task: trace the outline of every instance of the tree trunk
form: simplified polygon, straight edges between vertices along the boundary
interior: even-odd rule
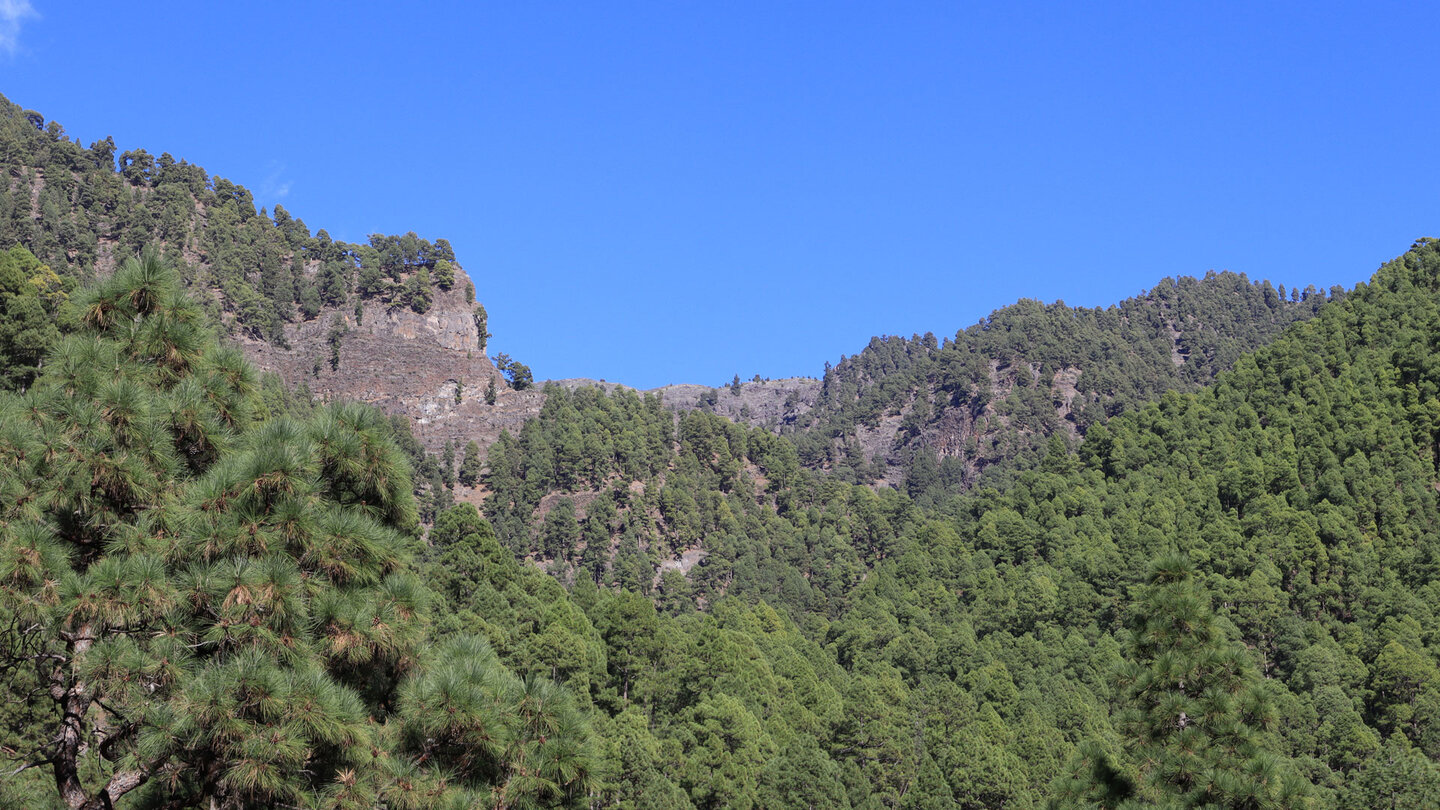
[[[50,676],[50,693],[62,712],[62,725],[57,736],[55,753],[52,764],[57,790],[64,803],[74,810],[112,810],[115,801],[147,780],[150,770],[142,769],[128,770],[115,773],[97,794],[89,796],[80,781],[78,771],[80,759],[88,749],[89,725],[86,718],[93,701],[86,684],[67,668],[92,646],[95,640],[92,625],[86,624],[78,628],[70,640],[70,649],[65,661],[55,667]]]

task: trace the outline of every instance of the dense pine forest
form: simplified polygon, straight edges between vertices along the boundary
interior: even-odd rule
[[[414,233],[371,236],[365,245],[332,240],[324,228],[312,234],[306,224],[277,204],[274,211],[257,210],[251,190],[166,153],[154,156],[142,148],[120,151],[111,137],[84,146],[68,139],[62,125],[0,98],[0,160],[8,170],[0,189],[0,243],[22,245],[61,278],[87,285],[148,246],[182,270],[182,281],[228,333],[284,343],[284,324],[309,319],[371,299],[423,313],[430,305],[434,289],[465,283],[447,239],[425,240]]]
[[[1287,290],[1232,274],[1174,280],[1107,310],[1022,302],[947,340],[882,338],[826,371],[814,407],[783,424],[741,424],[702,407],[675,413],[655,394],[547,386],[537,416],[493,443],[425,453],[407,420],[358,403],[319,400],[253,370],[235,341],[284,339],[283,323],[346,311],[359,298],[420,312],[431,288],[468,283],[445,240],[375,236],[367,246],[333,242],[283,211],[257,212],[247,191],[189,164],[100,141],[85,149],[41,115],[0,106],[0,362],[0,755],[0,805],[42,808],[458,808],[463,807],[784,808],[1440,807],[1440,305],[1440,241],[1422,240],[1352,290]],[[876,451],[860,440],[885,421],[896,428]]]
[[[1095,423],[1170,391],[1191,391],[1207,384],[1245,353],[1265,345],[1290,324],[1314,316],[1328,296],[1311,286],[1304,290],[1251,281],[1242,274],[1210,272],[1203,278],[1167,278],[1149,291],[1110,307],[1087,309],[1027,300],[1005,307],[941,343],[931,334],[910,338],[875,338],[858,354],[826,367],[814,408],[777,428],[792,436],[805,466],[830,470],[850,480],[899,476],[912,495],[968,488],[982,479],[995,484],[1040,458],[1052,434],[1073,442]],[[862,439],[891,435],[879,427],[890,416],[893,434],[889,447]]]

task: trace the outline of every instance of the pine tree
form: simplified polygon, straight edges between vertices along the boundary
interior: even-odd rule
[[[86,331],[63,341],[27,398],[0,400],[0,460],[8,471],[0,530],[0,604],[9,628],[2,646],[6,670],[29,662],[54,708],[31,741],[34,761],[51,771],[60,800],[70,808],[107,808],[131,791],[162,793],[175,803],[237,807],[306,803],[369,758],[377,730],[367,718],[380,715],[413,658],[419,635],[420,588],[403,569],[415,518],[406,465],[380,431],[384,418],[361,406],[334,407],[308,423],[281,417],[259,425],[256,376],[235,352],[220,349],[171,269],[149,254],[129,262],[81,305]]]
[[[492,336],[487,330],[488,324],[488,315],[483,304],[477,304],[473,312],[473,319],[477,329],[477,349],[481,354],[485,354],[488,343],[488,339]]]
[[[433,296],[429,271],[422,267],[411,275],[404,285],[405,299],[412,310],[419,314],[424,314],[430,308]]]
[[[454,633],[441,645],[426,644],[426,595],[410,565],[419,527],[408,462],[385,415],[358,403],[324,407],[305,419],[267,415],[256,375],[235,350],[220,348],[200,309],[185,297],[174,269],[147,253],[80,300],[83,331],[62,340],[28,394],[0,399],[0,550],[0,681],[7,689],[0,752],[18,763],[0,789],[0,800],[35,804],[42,789],[73,810],[99,810],[117,805],[234,808],[293,806],[332,808],[500,806],[575,806],[592,790],[588,726],[566,690],[545,679],[517,677],[475,638]]]
[[[316,286],[312,284],[306,284],[299,293],[299,307],[302,317],[306,320],[311,320],[318,316],[321,309],[321,296]]]
[[[1153,561],[1138,604],[1132,612],[1130,658],[1119,678],[1125,707],[1117,722],[1131,767],[1121,766],[1096,745],[1083,746],[1068,777],[1058,779],[1056,807],[1136,807],[1157,804],[1169,807],[1264,808],[1309,807],[1313,790],[1289,760],[1268,748],[1264,732],[1276,722],[1275,710],[1266,695],[1256,667],[1243,648],[1227,639],[1211,610],[1210,599],[1187,558],[1174,553]]]
[[[341,344],[349,329],[342,315],[336,313],[332,318],[326,336],[326,341],[330,349],[329,358],[329,364],[332,371],[338,370],[341,358]]]
[[[478,483],[482,468],[482,462],[480,458],[480,448],[476,442],[472,440],[466,444],[458,475],[460,483],[467,487],[473,487]]]
[[[444,259],[438,259],[435,265],[434,282],[442,291],[448,291],[453,287],[455,279],[454,265],[451,261]]]

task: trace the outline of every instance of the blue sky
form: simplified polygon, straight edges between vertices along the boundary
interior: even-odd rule
[[[1288,284],[1352,285],[1421,236],[1440,236],[1438,72],[1429,43],[1440,20],[1434,4],[886,3],[173,3],[119,4],[0,0],[0,93],[59,122],[85,143],[113,134],[120,147],[170,152],[253,189],[261,205],[281,204],[312,227],[355,242],[374,231],[450,238],[491,315],[492,346],[532,365],[538,378],[589,376],[638,385],[809,375],[878,334],[953,333],[1019,296],[1104,306],[1167,277],[1226,268]]]

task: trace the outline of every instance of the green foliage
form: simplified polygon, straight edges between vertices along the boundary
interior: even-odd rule
[[[441,290],[448,291],[453,287],[455,280],[455,269],[453,264],[450,260],[442,259],[435,262],[434,278],[434,282]]]
[[[1132,781],[1105,762],[1103,755],[1090,754],[1093,784],[1087,788],[1092,803],[1117,807],[1134,793],[1152,803],[1235,808],[1308,806],[1311,789],[1290,762],[1271,749],[1276,741],[1261,736],[1277,723],[1276,711],[1260,681],[1258,671],[1241,646],[1227,640],[1210,609],[1210,596],[1197,584],[1195,570],[1183,555],[1168,555],[1155,561],[1131,621],[1131,660],[1119,677],[1126,709],[1117,720],[1128,758],[1137,764],[1139,778]]]
[[[507,353],[502,352],[493,359],[497,370],[504,374],[511,387],[515,390],[523,390],[533,385],[533,376],[529,367],[522,363],[509,357]]]
[[[422,676],[410,679],[399,694],[399,714],[406,719],[400,730],[403,749],[420,761],[434,762],[448,774],[446,789],[471,803],[486,802],[499,807],[580,806],[590,784],[591,756],[585,744],[584,720],[565,691],[543,678],[520,679],[508,670],[483,640],[458,635],[428,654]],[[406,794],[423,794],[413,786],[406,786]]]
[[[818,607],[851,586],[861,570],[860,554],[840,537],[873,538],[861,553],[872,558],[885,550],[884,533],[892,527],[885,510],[903,508],[900,501],[846,485],[835,488],[801,474],[792,449],[783,440],[756,429],[742,428],[710,414],[687,413],[678,424],[655,397],[642,398],[622,389],[608,395],[593,388],[572,392],[550,385],[539,419],[526,425],[517,438],[505,433],[489,451],[487,511],[504,542],[521,553],[541,550],[533,538],[546,536],[539,524],[540,499],[547,493],[585,493],[588,505],[580,535],[585,545],[560,555],[588,570],[593,578],[611,577],[648,593],[661,560],[705,544],[706,556],[684,587],[693,598],[708,599],[724,593],[768,594],[800,609]],[[825,499],[836,499],[824,530],[800,505],[808,499],[819,506]],[[800,494],[803,484],[818,487],[814,493]],[[679,581],[668,591],[673,598]]]
[[[343,411],[310,425],[280,419],[257,426],[254,372],[212,342],[196,309],[183,298],[172,270],[147,253],[81,301],[85,331],[62,344],[26,401],[8,401],[7,464],[21,472],[4,531],[4,609],[23,623],[6,648],[30,658],[42,654],[59,732],[42,744],[64,800],[113,798],[171,771],[173,796],[204,793],[240,802],[290,801],[315,788],[302,773],[306,761],[319,756],[333,769],[355,763],[353,746],[369,737],[358,691],[398,676],[417,629],[404,572],[404,530],[414,525],[407,491],[376,485],[407,474],[360,450],[364,427]],[[105,741],[112,764],[97,775],[82,767],[82,744],[92,733]],[[24,452],[27,441],[75,448],[67,458]],[[354,473],[327,477],[348,442]],[[392,625],[382,633],[358,620],[361,615],[389,615]],[[194,766],[208,762],[220,765],[209,780]]]
[[[1358,810],[1372,808],[1428,807],[1440,805],[1440,765],[1432,758],[1413,748],[1403,735],[1392,735],[1378,754],[1366,762],[1364,766],[1346,786],[1341,795],[1339,806],[1345,810]]]
[[[344,307],[413,306],[454,272],[449,244],[407,234],[350,246],[310,232],[280,206],[267,218],[245,189],[169,157],[117,152],[111,141],[80,149],[18,111],[0,107],[0,148],[21,157],[0,200],[0,234],[32,251],[0,257],[0,286],[75,335],[46,335],[47,360],[17,363],[25,392],[0,401],[0,620],[7,700],[0,749],[25,769],[0,785],[0,803],[94,805],[253,807],[619,806],[642,807],[1434,806],[1440,785],[1440,544],[1440,245],[1425,239],[1347,296],[1309,291],[1297,301],[1231,273],[1171,282],[1105,311],[1021,302],[946,341],[882,339],[827,372],[816,410],[770,432],[716,417],[739,378],[678,416],[653,395],[547,386],[540,415],[491,445],[427,455],[405,421],[257,380],[152,253],[70,303],[71,279],[90,275],[101,235],[130,249],[151,237],[206,258],[186,279],[225,292],[224,326],[276,341],[299,312],[344,325]],[[875,465],[847,435],[898,423],[891,468]],[[932,446],[940,422],[963,425],[969,447]],[[47,178],[35,210],[12,204],[39,168]],[[453,504],[453,481],[485,491],[484,510]],[[503,355],[496,360],[518,389],[524,367]],[[31,307],[5,322],[37,323]],[[487,316],[474,309],[483,352]]]
[[[410,275],[405,285],[405,298],[411,309],[417,313],[422,314],[428,310],[432,301],[431,281],[429,271],[422,267]]]
[[[473,312],[473,318],[477,331],[477,350],[482,354],[486,353],[486,348],[488,344],[488,339],[493,336],[487,331],[488,321],[488,314],[482,304],[477,304]]]
[[[1034,464],[1045,452],[1047,436],[1082,436],[1089,427],[1170,391],[1193,391],[1233,365],[1244,352],[1261,347],[1291,323],[1312,317],[1328,299],[1310,287],[1302,300],[1282,303],[1268,282],[1251,282],[1242,274],[1211,272],[1203,278],[1166,279],[1144,295],[1105,309],[1080,309],[1028,300],[1007,306],[941,344],[933,335],[873,338],[863,351],[826,368],[816,407],[780,430],[793,434],[803,464],[830,468],[854,480],[869,480],[885,471],[870,469],[847,439],[861,427],[876,428],[885,414],[904,415],[894,445],[881,459],[904,468],[907,492],[927,502],[978,484],[1000,484]],[[969,434],[967,446],[951,449],[942,463],[930,456],[937,424]]]
[[[427,643],[429,596],[411,562],[418,525],[408,463],[391,441],[389,420],[368,407],[344,404],[268,417],[256,375],[233,350],[219,347],[202,312],[182,293],[177,272],[148,252],[78,299],[81,329],[60,341],[25,395],[0,396],[0,607],[0,667],[8,697],[0,751],[50,773],[49,784],[25,782],[72,808],[101,808],[123,801],[144,806],[353,807],[468,804],[487,794],[514,806],[567,806],[590,791],[589,732],[569,693],[542,676],[521,680],[460,637],[445,647]],[[453,687],[483,692],[487,705],[458,719],[429,696]],[[451,756],[453,741],[468,740],[493,714],[496,745]]]
[[[316,286],[305,286],[299,297],[299,305],[301,316],[306,320],[311,320],[318,316],[322,307],[321,294]]]
[[[0,253],[0,390],[25,390],[39,373],[42,358],[61,337],[56,324],[72,318],[68,301],[69,287],[26,249],[17,245],[5,253]]]
[[[1440,326],[1440,249],[1426,241],[1348,296],[1331,295],[1323,309],[1194,394],[1173,393],[1091,425],[1079,449],[1053,432],[1003,486],[943,498],[911,468],[913,500],[808,471],[789,439],[700,412],[669,415],[658,400],[618,391],[548,389],[540,417],[489,449],[486,510],[496,531],[493,548],[549,564],[603,641],[604,673],[586,675],[601,737],[600,795],[630,803],[646,785],[670,803],[784,806],[794,795],[792,772],[841,791],[818,801],[827,805],[994,806],[1369,806],[1385,801],[1423,807],[1429,800],[1437,707],[1436,530],[1440,367],[1425,360]],[[1149,579],[1146,561],[1177,553],[1193,562]],[[638,770],[610,760],[623,748],[645,765]]]
[[[11,170],[0,187],[0,246],[22,245],[69,285],[94,281],[93,268],[101,258],[134,254],[148,244],[166,255],[198,257],[193,266],[181,267],[187,287],[218,290],[224,329],[285,346],[285,324],[319,317],[325,309],[340,309],[354,296],[425,313],[433,303],[432,281],[444,293],[452,289],[459,271],[448,240],[427,241],[412,232],[400,236],[372,235],[366,244],[335,242],[324,229],[312,236],[306,224],[277,204],[272,216],[256,209],[253,195],[244,187],[163,153],[158,159],[143,149],[121,151],[117,168],[115,142],[109,137],[86,149],[46,128],[35,128],[24,112],[0,97],[0,150]],[[34,347],[54,338],[15,329],[29,368],[45,349]],[[23,301],[4,320],[30,322],[35,312]],[[19,369],[12,374],[34,375]]]
[[[343,316],[337,313],[332,316],[326,336],[326,342],[330,349],[329,364],[332,371],[339,369],[341,355],[340,350],[344,337],[349,331],[348,324]]]

